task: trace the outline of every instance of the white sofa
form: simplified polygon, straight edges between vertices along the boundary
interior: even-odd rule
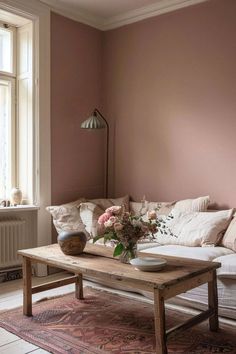
[[[231,318],[236,320],[236,253],[231,250],[224,247],[216,246],[218,247],[190,247],[175,245],[166,245],[162,246],[156,246],[145,249],[143,252],[153,254],[174,256],[188,258],[212,261],[220,262],[222,267],[217,270],[218,277],[217,282],[218,288],[218,292],[219,314],[222,316]],[[173,304],[186,306],[198,309],[205,309],[208,303],[208,293],[207,284],[205,284],[189,291],[169,300],[169,302]],[[150,293],[144,293],[145,296],[149,297]]]
[[[211,231],[205,239],[202,235],[202,224],[206,228],[207,222],[204,221],[199,224],[200,235],[195,236],[192,246],[200,242],[202,243],[194,247],[181,244],[181,237],[174,239],[164,239],[164,245],[160,245],[158,241],[143,242],[138,245],[138,249],[142,252],[153,254],[173,256],[196,259],[220,262],[222,266],[217,272],[218,280],[219,315],[236,320],[236,218],[231,215],[233,210],[229,211],[220,213],[221,221],[217,224],[214,218],[214,211],[211,215],[215,223],[210,222]],[[168,213],[175,208],[185,213],[196,212],[198,216],[202,215],[208,219],[209,213],[206,213],[209,202],[209,197],[203,197],[191,200],[186,200],[177,202],[165,203],[148,202],[143,203],[129,202],[129,198],[125,196],[126,197],[113,199],[98,199],[87,201],[81,198],[74,202],[65,204],[60,206],[51,206],[47,208],[53,217],[54,224],[58,232],[65,230],[83,230],[90,238],[96,235],[96,225],[98,217],[103,213],[106,208],[112,205],[125,205],[133,214],[144,213],[148,210],[155,208],[163,215]],[[207,293],[207,284],[182,294],[168,301],[173,304],[191,307],[197,309],[204,309],[207,305],[208,300]],[[189,226],[192,220],[187,219],[187,229],[181,223],[180,234],[184,228],[195,235],[197,230],[190,230]],[[213,243],[214,234],[217,234],[216,240],[217,246]],[[150,297],[150,293],[143,293],[143,295]],[[190,241],[183,238],[185,243]],[[180,244],[171,244],[172,241]]]

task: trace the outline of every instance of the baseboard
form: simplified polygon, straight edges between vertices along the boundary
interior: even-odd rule
[[[6,269],[0,270],[0,283],[13,280],[20,279],[22,278],[22,267],[16,267],[18,268]]]

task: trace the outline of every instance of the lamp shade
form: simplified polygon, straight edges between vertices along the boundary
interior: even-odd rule
[[[88,119],[83,122],[82,121],[81,128],[84,129],[102,129],[106,127],[106,125],[104,123],[97,115],[93,114]]]

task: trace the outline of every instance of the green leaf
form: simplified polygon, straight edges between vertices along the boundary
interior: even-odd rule
[[[109,240],[115,239],[114,238],[113,232],[107,232],[109,233],[105,233],[104,236],[104,241],[107,242]]]
[[[123,253],[124,248],[123,244],[119,243],[115,248],[113,253],[113,257],[115,257],[121,255],[122,251]]]

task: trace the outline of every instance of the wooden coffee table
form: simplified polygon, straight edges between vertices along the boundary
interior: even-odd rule
[[[47,290],[75,282],[75,293],[77,298],[83,299],[83,276],[107,282],[111,284],[122,284],[137,290],[145,290],[153,293],[154,297],[154,312],[156,344],[156,354],[167,354],[166,340],[170,337],[176,335],[197,324],[209,318],[210,331],[218,331],[218,301],[217,292],[216,269],[220,267],[220,263],[157,255],[153,256],[163,258],[167,260],[167,265],[162,271],[156,272],[145,272],[137,271],[132,265],[121,263],[112,257],[113,250],[108,247],[87,244],[83,254],[76,256],[68,256],[62,253],[57,243],[52,245],[23,250],[17,253],[23,257],[23,313],[28,316],[32,316],[32,294]],[[165,308],[164,304],[165,300],[204,284],[208,282],[208,309],[190,319],[184,323],[166,331],[165,324]],[[42,263],[69,271],[76,274],[72,277],[37,286],[32,287],[31,278],[31,262]],[[150,256],[150,254],[140,253],[139,256]]]

